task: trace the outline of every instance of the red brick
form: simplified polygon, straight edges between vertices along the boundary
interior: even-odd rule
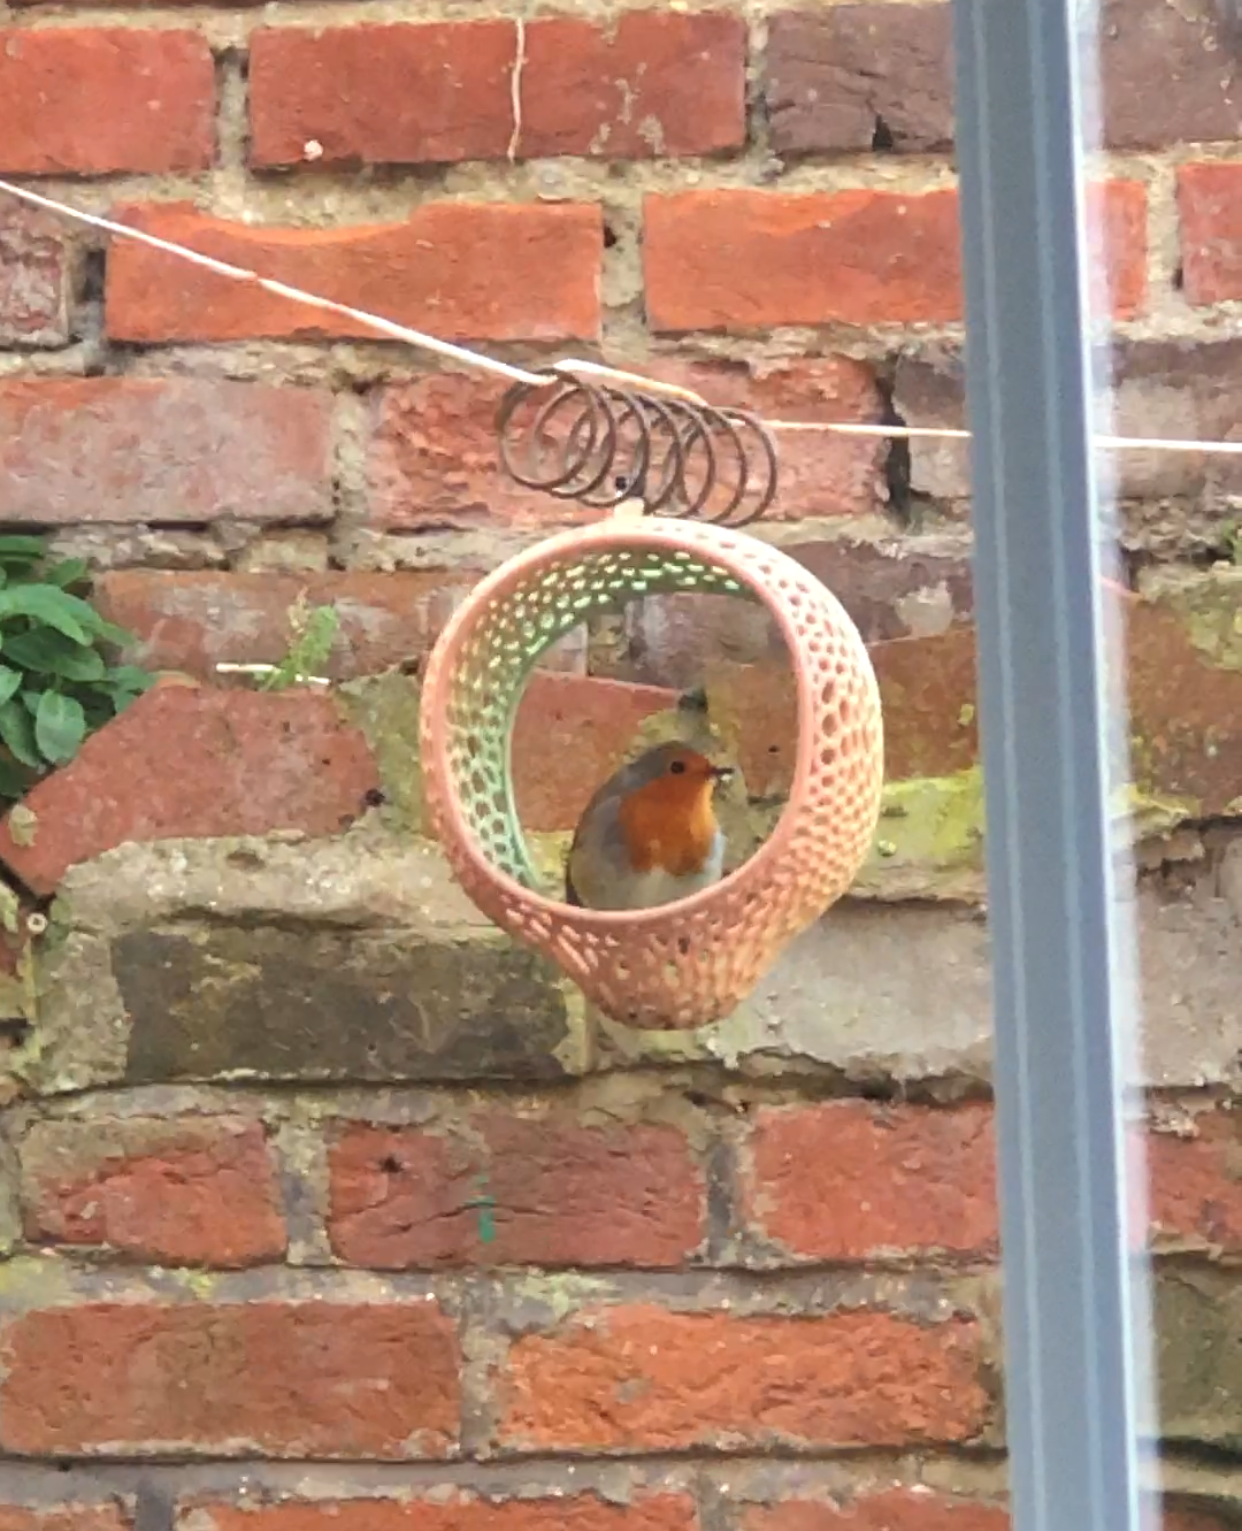
[[[460,374],[435,374],[379,390],[373,411],[374,425],[368,460],[370,525],[386,530],[419,531],[447,528],[471,529],[502,523],[516,528],[597,520],[602,513],[517,485],[501,467],[495,420],[497,409],[509,384]]]
[[[1206,162],[1183,165],[1178,171],[1177,192],[1180,219],[1183,286],[1188,301],[1196,305],[1208,305],[1242,297],[1242,164]]]
[[[998,1238],[992,1109],[981,1103],[945,1109],[841,1101],[763,1110],[754,1121],[745,1191],[747,1214],[759,1233],[797,1256],[827,1260],[863,1260],[887,1253],[941,1251],[970,1256],[995,1256]]]
[[[187,1531],[200,1527],[204,1531],[544,1531],[550,1527],[572,1531],[696,1531],[698,1523],[693,1503],[687,1496],[668,1494],[639,1496],[624,1504],[607,1503],[591,1494],[551,1499],[527,1498],[497,1502],[460,1495],[447,1502],[363,1499],[239,1506],[207,1502],[193,1505],[177,1523]]]
[[[0,345],[53,347],[66,345],[70,337],[70,306],[73,282],[72,251],[62,228],[48,215],[0,199]]]
[[[953,322],[963,318],[957,194],[950,189],[914,194],[859,189],[802,194],[729,189],[647,197],[644,214],[644,262],[649,322],[656,331],[747,330],[783,325]],[[1110,183],[1104,191],[1102,245],[1113,287],[1115,315],[1125,318],[1141,306],[1145,294],[1146,192],[1140,182]]]
[[[706,1233],[705,1179],[682,1132],[661,1125],[586,1126],[567,1116],[517,1116],[507,1111],[483,1112],[457,1132],[352,1125],[331,1146],[329,1234],[335,1254],[350,1264],[386,1269],[481,1263],[559,1266],[677,1266],[696,1252]],[[489,1197],[492,1231],[486,1236],[480,1197]]]
[[[511,84],[519,37],[512,21],[485,21],[331,27],[318,30],[262,28],[252,37],[250,61],[252,160],[257,165],[295,165],[308,161],[307,145],[314,142],[316,163],[437,163],[506,157],[515,131]],[[521,90],[521,128],[514,151],[523,158],[568,155],[627,158],[709,153],[739,146],[745,141],[745,28],[741,17],[719,14],[678,15],[652,11],[625,14],[607,28],[572,16],[533,21],[525,29]]]
[[[128,171],[149,173],[206,170],[214,160],[215,71],[207,41],[195,31],[171,30],[52,28],[0,30],[0,173],[28,175],[103,174]]]
[[[332,400],[326,391],[222,381],[115,378],[43,378],[0,382],[0,501],[6,521],[53,525],[99,522],[209,523],[219,519],[324,521],[333,515],[330,441]]]
[[[243,1305],[106,1303],[32,1311],[8,1324],[0,1340],[6,1371],[0,1390],[0,1446],[17,1454],[54,1456],[155,1454],[386,1459],[445,1455],[456,1440],[459,1414],[458,1349],[453,1322],[430,1300],[399,1304],[255,1301]]]
[[[957,198],[950,189],[914,195],[866,190],[802,194],[731,189],[650,196],[645,200],[643,249],[649,323],[658,331],[745,330],[781,325],[816,325],[834,322],[946,322],[962,317]]]
[[[1132,318],[1145,307],[1147,288],[1147,196],[1145,187],[1140,181],[1115,181],[1090,184],[1087,189],[1086,209],[1091,252],[1089,259],[1093,285],[1093,304],[1099,310],[1119,319]]]
[[[117,1118],[106,1120],[37,1122],[21,1141],[21,1160],[25,1235],[30,1242],[108,1248],[142,1260],[173,1265],[242,1266],[283,1257],[286,1241],[275,1169],[261,1125],[231,1118],[192,1118],[170,1121],[153,1118]]]
[[[1211,1247],[1233,1253],[1242,1250],[1242,1128],[1237,1112],[1211,1111],[1195,1117],[1192,1137],[1165,1132],[1150,1132],[1147,1139],[1147,1172],[1150,1180],[1149,1209],[1156,1239]]]
[[[979,1103],[944,1109],[840,1101],[764,1110],[756,1116],[743,1179],[743,1207],[753,1229],[792,1255],[818,1260],[867,1260],[889,1253],[941,1251],[971,1257],[994,1257],[998,1240],[992,1106]],[[1238,1114],[1224,1110],[1200,1113],[1188,1135],[1166,1131],[1147,1133],[1145,1171],[1149,1179],[1152,1232],[1160,1242],[1234,1252],[1242,1248],[1242,1177],[1238,1169],[1242,1130]]]
[[[778,1505],[749,1508],[742,1517],[741,1531],[1008,1531],[1010,1523],[1007,1510],[1001,1506],[942,1494],[925,1488],[898,1488],[862,1496],[839,1503],[828,1501],[790,1501]]]
[[[601,512],[517,485],[502,468],[494,420],[507,383],[455,374],[436,374],[378,390],[369,460],[369,523],[385,530],[473,529],[498,523],[524,528],[600,519]],[[712,403],[755,410],[766,417],[797,421],[879,421],[884,409],[871,367],[850,357],[837,356],[743,364],[634,361],[637,371],[694,388]],[[880,440],[811,432],[780,435],[780,494],[767,519],[870,514],[883,506],[882,465],[888,446]],[[519,452],[535,406],[524,406],[515,423],[514,441]]]
[[[594,337],[600,321],[599,277],[603,243],[602,217],[598,206],[446,202],[421,205],[404,223],[330,228],[251,226],[206,216],[185,203],[122,209],[121,219],[156,235],[322,296],[455,340],[540,341]],[[111,251],[106,284],[106,327],[113,340],[141,343],[307,338],[376,338],[362,326],[220,276],[134,242],[118,241]]]
[[[654,9],[625,12],[604,26],[566,15],[527,25],[527,67],[523,83],[520,152],[528,156],[587,155],[605,158],[644,158],[707,154],[743,147],[746,137],[745,104],[746,26],[741,15],[706,12],[688,14]]]
[[[54,1506],[36,1506],[0,1505],[0,1531],[127,1531],[132,1524],[130,1517],[117,1505],[106,1503],[100,1504],[67,1503]]]
[[[332,698],[305,690],[268,694],[166,686],[150,691],[85,743],[75,761],[36,784],[23,801],[37,820],[29,845],[16,843],[7,818],[0,824],[0,858],[33,892],[51,893],[68,867],[129,841],[267,833],[276,828],[299,829],[311,835],[335,834],[363,810],[365,795],[379,785],[376,768],[361,732],[343,723]]]
[[[390,573],[340,572],[298,574],[203,571],[120,570],[101,575],[96,585],[96,603],[104,616],[133,632],[139,641],[132,651],[134,661],[154,669],[171,669],[214,680],[217,662],[277,663],[289,647],[289,610],[302,595],[312,605],[335,604],[340,618],[336,646],[324,672],[339,680],[378,672],[427,652],[450,614],[479,576],[468,570],[433,570]]]
[[[515,798],[521,822],[530,831],[549,831],[573,828],[594,791],[638,744],[638,730],[646,719],[677,705],[677,693],[660,688],[578,676],[544,674],[533,676],[520,703],[513,731],[513,769]]]
[[[508,1448],[655,1451],[716,1447],[881,1447],[970,1440],[985,1428],[990,1402],[979,1379],[980,1337],[975,1322],[962,1318],[928,1326],[883,1311],[839,1311],[819,1317],[748,1317],[711,1313],[671,1313],[648,1305],[586,1313],[553,1333],[525,1335],[514,1342],[503,1370],[501,1439]]]

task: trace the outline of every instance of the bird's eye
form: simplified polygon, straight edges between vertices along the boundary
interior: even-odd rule
[[[686,769],[686,763],[682,760],[674,760],[670,765],[669,769],[672,774],[680,774],[684,773]]]

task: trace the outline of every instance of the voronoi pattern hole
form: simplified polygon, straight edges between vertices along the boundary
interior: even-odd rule
[[[876,679],[857,629],[833,595],[789,556],[736,532],[705,524],[650,520],[605,523],[552,538],[514,559],[480,584],[450,620],[429,661],[422,697],[421,732],[426,790],[437,832],[458,880],[481,911],[511,934],[541,949],[574,978],[592,1003],[622,1023],[664,1030],[700,1026],[728,1015],[750,992],[784,945],[847,891],[868,852],[878,820],[883,772],[882,724]],[[592,614],[646,595],[689,591],[729,594],[762,602],[774,617],[793,661],[798,691],[798,750],[790,800],[773,833],[749,860],[715,888],[663,909],[621,914],[578,910],[542,897],[514,806],[509,760],[511,728],[527,679],[543,651]]]

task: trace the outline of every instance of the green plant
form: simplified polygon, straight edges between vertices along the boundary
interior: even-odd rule
[[[310,607],[303,592],[289,610],[290,642],[287,652],[277,665],[265,673],[259,683],[260,690],[282,690],[317,676],[327,664],[339,627],[339,614],[333,605]]]
[[[130,634],[101,617],[89,600],[89,567],[80,558],[51,561],[43,537],[28,535],[0,535],[0,801],[17,801],[41,775],[73,759],[85,738],[118,714],[153,683],[153,677],[138,667],[113,663],[115,651],[132,641]]]

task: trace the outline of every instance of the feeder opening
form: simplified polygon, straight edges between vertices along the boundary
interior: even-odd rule
[[[518,811],[511,773],[511,732],[526,685],[540,657],[563,636],[598,613],[615,610],[646,595],[668,592],[711,593],[755,601],[755,593],[725,569],[684,550],[613,549],[582,557],[566,557],[533,574],[493,601],[462,651],[448,709],[449,763],[463,817],[484,858],[496,869],[554,901],[563,902],[563,891],[537,870]]]
[[[706,784],[711,820],[721,833],[719,876],[729,876],[767,841],[786,805],[797,757],[798,713],[796,678],[788,646],[764,603],[748,595],[698,591],[629,595],[622,610],[609,610],[602,624],[571,630],[569,654],[580,657],[590,641],[593,658],[606,653],[608,664],[592,663],[590,681],[541,668],[533,674],[517,708],[513,732],[513,780],[516,811],[545,897],[560,903],[567,895],[566,874],[587,858],[587,882],[579,879],[573,890],[588,907],[606,907],[591,883],[591,824],[582,820],[623,769],[641,761],[659,770],[652,752],[663,746],[684,746],[691,752],[684,792],[662,783],[673,818],[664,829],[689,828]],[[690,866],[671,859],[690,880],[682,887],[627,886],[610,880],[606,892],[614,905],[633,901],[663,908],[695,892],[695,849],[708,858],[708,842],[685,837]],[[702,767],[722,768],[724,773],[703,784]],[[675,758],[664,766],[668,775],[688,768]]]

